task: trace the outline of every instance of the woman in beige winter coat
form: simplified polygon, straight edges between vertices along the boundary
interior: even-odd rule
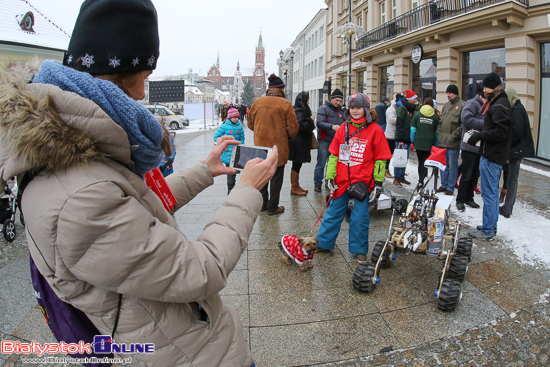
[[[213,183],[213,177],[234,172],[221,163],[220,154],[228,145],[238,143],[230,137],[222,137],[206,159],[172,174],[166,180],[178,203],[169,213],[144,181],[142,175],[159,164],[162,154],[163,130],[151,113],[133,99],[144,98],[144,81],[155,67],[159,49],[156,11],[150,0],[86,0],[82,6],[63,64],[46,60],[38,72],[29,65],[19,63],[0,73],[0,184],[17,175],[18,179],[31,172],[36,174],[25,189],[22,201],[29,250],[38,268],[60,299],[83,311],[103,335],[110,335],[115,322],[120,294],[122,298],[117,330],[113,338],[118,343],[154,343],[155,354],[127,354],[135,365],[160,366],[251,366],[253,362],[241,323],[238,318],[222,301],[219,295],[245,247],[262,205],[262,197],[259,191],[276,171],[277,149],[264,161],[257,159],[247,164],[240,181],[195,241],[191,241],[179,230],[171,214],[180,208]],[[110,54],[104,55],[101,50],[110,48]],[[90,35],[90,27],[97,30]]]

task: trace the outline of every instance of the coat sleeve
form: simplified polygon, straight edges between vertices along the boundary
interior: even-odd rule
[[[255,118],[256,112],[256,108],[253,103],[250,109],[247,118],[247,125],[250,130],[254,131]]]
[[[452,132],[452,136],[453,140],[455,140],[460,141],[462,134],[462,123],[461,114],[459,114],[458,117],[458,124],[459,124]]]
[[[332,124],[328,123],[328,117],[327,113],[326,108],[322,107],[318,110],[318,112],[316,120],[316,125],[319,129],[327,131],[331,131],[332,129]]]
[[[528,120],[525,120],[524,115],[522,110],[518,103],[512,110],[512,118],[513,126],[511,138],[511,146],[514,146],[520,142],[523,137],[524,131],[524,124],[530,125],[529,124]]]
[[[480,130],[484,127],[484,120],[483,115],[477,113],[477,106],[472,103],[464,107],[461,116],[462,122],[464,126],[471,129]]]
[[[481,141],[498,142],[505,141],[508,137],[511,132],[510,129],[512,128],[511,117],[511,113],[510,109],[506,106],[500,103],[493,105],[487,113],[491,113],[492,120],[493,124],[493,128],[479,132],[479,137]]]
[[[185,205],[206,188],[213,184],[213,177],[205,161],[201,161],[179,170],[166,177],[166,181],[177,201],[176,207],[172,208],[173,213]]]
[[[218,211],[213,216],[195,241],[191,241],[179,230],[155,217],[135,197],[128,197],[115,182],[99,182],[84,188],[70,197],[59,214],[57,224],[56,249],[56,264],[64,264],[55,272],[69,270],[71,275],[92,285],[127,296],[164,302],[184,302],[201,301],[220,291],[225,286],[229,273],[233,270],[246,246],[255,221],[261,209],[262,197],[258,190],[246,184],[236,186]]]
[[[220,137],[224,135],[225,135],[224,126],[224,124],[222,124],[215,134],[214,137],[214,141],[215,141]]]
[[[315,125],[313,121],[310,117],[303,117],[298,121],[299,125],[299,131],[302,135],[303,134],[309,133],[313,131],[315,127]]]
[[[406,110],[403,106],[403,108],[399,108],[396,112],[396,129],[395,140],[398,141],[402,141],[407,140],[405,129],[405,120]]]
[[[287,133],[288,135],[288,139],[290,139],[294,138],[297,134],[300,128],[298,123],[294,109],[292,105],[289,105],[289,106],[286,110],[285,116]]]

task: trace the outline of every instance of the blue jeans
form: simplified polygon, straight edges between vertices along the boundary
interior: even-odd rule
[[[481,156],[480,163],[481,193],[483,204],[483,222],[481,231],[486,234],[493,234],[499,218],[499,182],[502,170],[502,166],[489,161],[485,158]]]
[[[394,178],[404,178],[405,176],[406,167],[402,168],[398,168],[394,167]],[[395,149],[407,149],[407,158],[409,158],[410,150],[410,144],[408,143],[404,143],[400,148],[400,144],[399,142],[395,142]]]
[[[346,214],[350,197],[347,192],[340,197],[331,200],[324,217],[317,237],[319,241],[319,248],[327,250],[333,250],[345,215]],[[368,197],[362,201],[354,199],[354,207],[350,218],[349,231],[349,251],[353,254],[367,254],[369,246],[368,244],[369,226],[369,202]]]
[[[314,171],[314,184],[321,184],[323,183],[325,167],[326,164],[330,155],[328,150],[331,143],[330,143],[325,140],[318,140],[319,146],[317,154],[317,162]]]
[[[446,148],[446,167],[445,171],[441,171],[441,187],[442,187],[449,191],[454,192],[454,186],[455,186],[458,174],[458,160],[460,149]]]

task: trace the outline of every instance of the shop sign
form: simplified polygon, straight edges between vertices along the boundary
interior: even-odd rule
[[[423,50],[421,45],[419,44],[415,44],[412,48],[411,55],[412,61],[414,64],[418,64],[422,60],[423,54]]]

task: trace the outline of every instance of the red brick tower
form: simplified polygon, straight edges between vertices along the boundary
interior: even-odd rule
[[[263,45],[262,36],[260,31],[259,41],[255,53],[255,68],[254,72],[253,79],[254,94],[256,98],[260,97],[265,94],[266,88],[266,79],[264,67],[265,65],[265,49]]]

